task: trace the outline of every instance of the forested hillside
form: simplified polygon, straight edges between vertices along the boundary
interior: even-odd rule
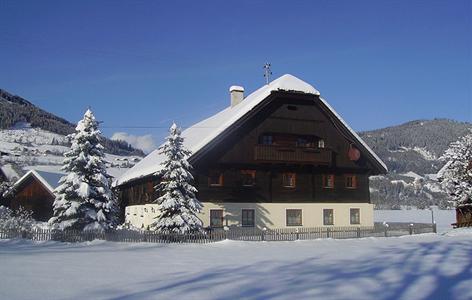
[[[472,129],[472,124],[443,119],[412,121],[404,124],[366,132],[361,132],[360,135],[388,166],[390,172],[385,176],[376,176],[371,178],[371,199],[377,208],[388,208],[415,207],[423,208],[433,205],[448,206],[448,197],[442,190],[436,179],[435,175],[444,164],[439,158],[448,147],[451,142],[455,141]]]

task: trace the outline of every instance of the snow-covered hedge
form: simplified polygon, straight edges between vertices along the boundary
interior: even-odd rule
[[[0,206],[0,230],[12,230],[29,231],[33,229],[37,225],[36,221],[32,217],[32,211],[26,209],[22,207],[16,210],[12,210],[4,206]]]

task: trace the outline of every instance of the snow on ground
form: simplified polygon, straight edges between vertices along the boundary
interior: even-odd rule
[[[330,239],[292,242],[248,242],[226,241],[210,244],[133,244],[96,241],[88,243],[72,244],[53,242],[34,242],[23,240],[0,240],[0,299],[327,299],[374,299],[378,300],[409,299],[472,299],[472,230],[456,230],[452,233],[440,235],[430,234],[407,236],[396,238],[370,238],[343,240]]]
[[[403,222],[426,223],[432,223],[432,214],[430,210],[410,209],[412,210],[374,210],[374,222]],[[438,232],[444,232],[449,230],[452,228],[451,224],[455,222],[455,210],[442,210],[434,209],[433,213],[434,215],[434,220],[436,223]]]
[[[406,173],[398,174],[406,177],[410,177],[414,179],[423,179],[423,177],[415,173],[415,172],[410,171]]]

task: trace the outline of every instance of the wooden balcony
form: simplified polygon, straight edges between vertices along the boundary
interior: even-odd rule
[[[273,145],[256,145],[254,153],[256,161],[277,162],[288,162],[316,164],[329,164],[332,159],[332,151],[328,149],[311,148],[303,147],[292,147]]]

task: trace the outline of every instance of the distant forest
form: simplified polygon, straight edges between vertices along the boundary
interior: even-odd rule
[[[27,122],[33,127],[38,127],[51,132],[63,135],[67,135],[74,132],[76,126],[66,120],[46,111],[42,110],[23,98],[9,93],[4,90],[0,89],[0,129],[8,129],[20,122]],[[103,145],[108,153],[118,155],[134,155],[143,156],[145,155],[142,150],[134,148],[126,142],[122,141],[115,141],[105,138],[103,139]]]

